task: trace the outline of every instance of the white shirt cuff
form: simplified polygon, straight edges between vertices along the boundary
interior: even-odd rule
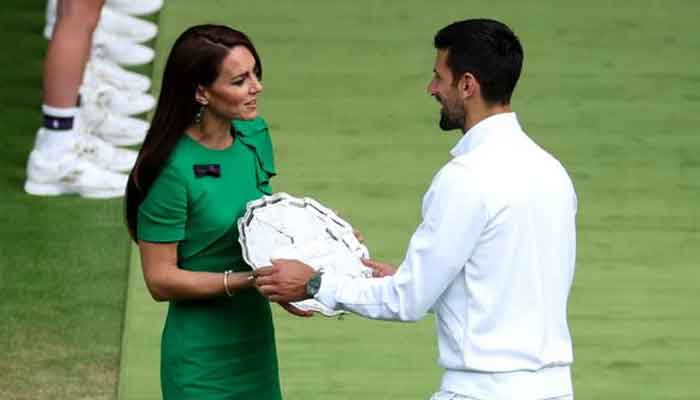
[[[322,276],[321,283],[319,290],[314,297],[315,299],[331,309],[335,310],[337,305],[336,296],[337,287],[339,282],[338,278],[333,275],[325,272]]]

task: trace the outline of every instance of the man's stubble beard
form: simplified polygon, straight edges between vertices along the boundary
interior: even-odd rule
[[[447,105],[443,103],[443,108],[441,109],[439,125],[442,130],[445,131],[455,130],[457,129],[464,130],[464,123],[466,115],[463,108],[456,112],[449,112]]]

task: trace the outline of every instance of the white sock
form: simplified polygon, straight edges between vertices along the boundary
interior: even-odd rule
[[[77,132],[75,128],[76,125],[74,121],[73,129],[65,130],[57,130],[44,127],[37,133],[35,144],[35,149],[39,150],[44,153],[57,155],[64,152],[68,151],[75,146]],[[46,115],[63,118],[72,118],[77,119],[79,108],[75,107],[65,108],[54,107],[46,105],[42,105],[42,112]]]
[[[55,107],[44,104],[42,104],[42,112],[47,115],[66,118],[69,117],[74,117],[78,114],[79,108],[77,107],[66,107],[68,108],[60,107]]]

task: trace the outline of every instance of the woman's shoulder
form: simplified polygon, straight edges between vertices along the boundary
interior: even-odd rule
[[[178,141],[168,159],[163,166],[162,171],[170,174],[181,175],[185,172],[186,167],[191,164],[191,156],[193,149],[188,140],[187,134],[184,134]]]

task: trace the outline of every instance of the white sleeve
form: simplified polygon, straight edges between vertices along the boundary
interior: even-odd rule
[[[324,274],[316,299],[332,309],[343,309],[369,318],[390,320],[415,321],[423,317],[452,282],[467,262],[487,222],[487,211],[474,179],[462,165],[449,164],[437,174],[423,200],[423,220],[412,237],[404,260],[394,276],[368,279],[353,279]]]

